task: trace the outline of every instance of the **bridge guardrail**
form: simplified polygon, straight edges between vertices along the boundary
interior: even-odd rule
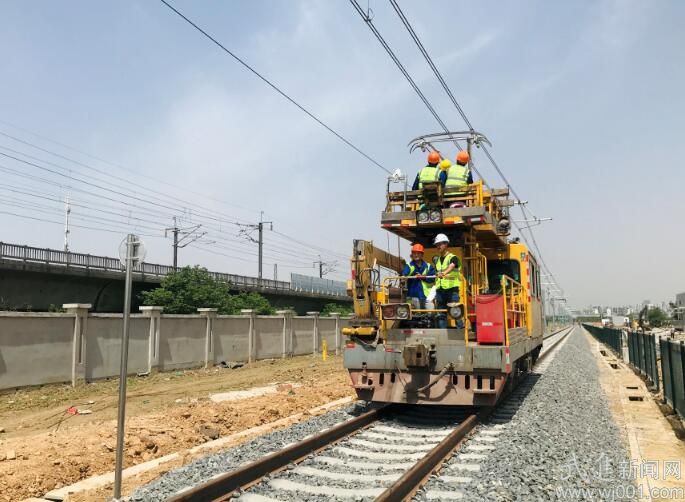
[[[69,267],[74,267],[97,270],[123,272],[123,267],[118,259],[110,257],[48,249],[0,242],[0,259]],[[248,276],[216,272],[209,272],[210,276],[217,280],[223,281],[239,287],[276,291],[294,291],[333,296],[346,296],[346,285],[341,281],[334,281],[316,278],[310,281],[299,279],[295,287],[291,282],[257,278]],[[175,269],[171,266],[144,262],[139,264],[134,268],[134,272],[150,276],[164,277]],[[293,277],[307,278],[298,274],[292,274]]]

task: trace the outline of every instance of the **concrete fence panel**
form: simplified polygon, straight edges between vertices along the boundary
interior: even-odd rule
[[[293,336],[293,355],[299,355],[312,354],[312,341],[314,326],[314,318],[309,316],[294,316],[292,320]]]
[[[261,359],[281,357],[282,353],[283,327],[283,316],[256,316],[255,341],[255,355],[256,359]]]
[[[336,343],[336,320],[333,318],[327,318],[319,317],[319,326],[320,342],[318,352],[322,352],[322,344],[323,340],[326,340],[328,354],[335,353]]]
[[[74,326],[74,317],[68,314],[0,313],[0,389],[57,382],[71,381]],[[85,360],[85,354],[80,355]]]
[[[250,319],[243,316],[218,316],[214,321],[214,338],[215,348],[214,352],[215,362],[224,361],[235,361],[244,362],[248,360],[248,335],[250,324]]]
[[[86,380],[100,379],[118,375],[121,361],[121,342],[123,326],[122,314],[95,314],[88,317],[87,326],[86,361]],[[128,374],[136,374],[148,371],[148,344],[150,319],[139,315],[132,315],[130,319],[128,369]]]
[[[162,315],[160,331],[159,364],[161,370],[204,366],[206,333],[206,319],[197,315]]]
[[[251,310],[237,316],[220,316],[212,309],[201,309],[196,315],[164,315],[159,307],[143,307],[143,314],[130,316],[129,374],[151,371],[211,366],[220,361],[245,361],[321,353],[323,339],[327,344],[329,353],[333,354],[343,339],[338,330],[349,324],[347,318],[319,317],[317,312],[307,316],[294,316],[288,311],[275,316],[258,316]],[[118,376],[119,370],[123,321],[121,314],[88,314],[89,304],[66,304],[67,313],[30,313],[0,312],[0,389],[69,381],[74,385],[84,381]]]

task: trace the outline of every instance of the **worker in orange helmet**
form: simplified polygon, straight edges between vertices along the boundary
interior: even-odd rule
[[[432,151],[428,154],[427,161],[427,165],[419,171],[412,186],[412,190],[418,190],[422,189],[424,183],[438,181],[445,185],[447,177],[447,173],[439,168],[438,165],[441,159],[440,153],[436,151]]]
[[[450,166],[447,172],[445,184],[445,188],[462,188],[473,183],[473,179],[469,163],[470,158],[469,154],[466,150],[462,150],[457,153],[456,159],[457,163]]]
[[[429,279],[417,278],[407,280],[407,286],[408,290],[407,297],[413,308],[418,309],[433,309],[433,303],[426,300],[435,281],[435,278]],[[424,246],[419,243],[414,243],[411,248],[411,262],[405,265],[401,273],[403,277],[422,276],[436,276],[436,271],[432,264],[424,261]]]

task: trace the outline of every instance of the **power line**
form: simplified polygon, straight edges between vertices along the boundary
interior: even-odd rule
[[[64,223],[61,221],[47,220],[47,219],[29,216],[0,210],[0,214],[32,220],[55,224],[59,225],[61,227]],[[112,230],[99,227],[93,227],[75,224],[71,224],[72,227],[80,228],[85,229],[103,232],[121,234],[121,230]],[[156,235],[139,233],[140,236],[155,237],[159,238],[162,236]]]
[[[48,161],[43,160],[22,152],[5,147],[0,147],[15,153],[55,167],[61,170],[67,171],[70,174],[61,173],[32,162],[9,155],[0,153],[12,159],[43,170],[47,170],[49,173],[64,177],[74,182],[87,184],[99,190],[105,190],[115,194],[127,197],[131,196],[116,190],[108,189],[96,184],[87,182],[74,176],[71,169],[65,167]],[[218,218],[196,211],[190,214],[192,215],[188,222],[199,219],[204,222],[205,226],[210,226],[210,224],[203,220],[208,217],[215,221],[214,225],[218,225],[218,231],[221,232],[221,224],[225,223],[233,225],[240,225],[240,220],[234,220]],[[165,213],[158,210],[151,211],[142,206],[133,204],[109,197],[104,197],[108,200],[122,204],[126,204],[126,208],[135,207],[147,213],[155,216],[159,216],[165,219],[171,217],[169,213]],[[146,204],[167,209],[177,210],[173,207],[166,204],[160,204],[137,197],[135,199]],[[55,184],[54,182],[15,171],[9,170],[13,174],[24,176],[39,180],[45,183]],[[111,185],[113,186],[137,194],[147,197],[147,195],[136,191],[131,191],[128,187],[124,187],[120,185]],[[92,192],[76,189],[81,192],[100,198],[104,198],[101,194],[96,194]],[[71,162],[78,162],[45,149],[42,150],[61,157]],[[92,169],[98,172],[103,172],[80,162],[79,164]],[[111,177],[128,182],[125,178],[110,175]],[[317,255],[314,253],[309,253],[312,258]],[[164,223],[154,222],[163,227]],[[304,244],[306,248],[312,245]],[[105,184],[109,182],[102,180]],[[22,141],[17,138],[11,137],[20,141]],[[140,185],[134,184],[136,186],[140,187]],[[186,206],[183,207],[185,212]],[[152,191],[156,193],[162,192]],[[170,197],[162,193],[166,197]],[[176,202],[175,198],[172,202]],[[133,217],[129,215],[129,218]],[[99,180],[99,178],[94,179]]]
[[[0,123],[29,134],[33,136],[79,154],[115,168],[120,169],[136,176],[147,179],[159,184],[163,184],[180,191],[187,193],[191,193],[222,204],[250,212],[254,212],[254,210],[235,204],[229,203],[224,200],[213,198],[204,193],[191,190],[187,187],[182,187],[173,184],[159,177],[148,176],[143,173],[125,167],[121,165],[107,160],[74,147],[47,137],[30,130],[0,119]],[[0,131],[1,135],[50,154],[70,161],[70,159],[66,157],[22,139],[17,138],[4,132]],[[147,189],[153,192],[164,194],[151,189]]]
[[[165,0],[159,0],[166,6],[194,28],[212,42],[229,55],[236,61],[260,79],[280,95],[347,145],[375,165],[390,175],[391,171],[386,168],[332,128],[325,123],[310,111],[287,94],[276,85],[265,77],[233,52],[227,48],[207,32],[196,24]]]
[[[356,0],[350,0],[350,2],[379,42],[386,51],[390,57],[428,109],[446,133],[450,132],[448,127],[425,96],[397,56],[373,23],[371,17],[364,11]],[[487,183],[483,175],[472,164],[471,169],[481,178],[487,187]],[[459,150],[464,150],[455,138],[453,142]]]
[[[163,203],[168,203],[169,201],[165,199],[170,199],[172,203],[187,208],[197,208],[203,211],[208,211],[212,213],[216,213],[216,211],[191,202],[186,201],[178,197],[164,193],[142,185],[123,177],[114,175],[108,172],[50,150],[39,146],[32,143],[0,131],[0,135],[6,137],[35,149],[62,159],[95,172],[126,183],[126,186],[116,185],[112,185],[117,187],[137,194],[146,196]],[[0,146],[3,149],[18,154],[35,161],[41,162],[71,173],[73,169],[57,164],[5,146]],[[163,200],[158,197],[150,197],[149,195],[131,189],[132,186],[163,197]],[[241,220],[231,215],[217,214],[223,216],[227,222],[237,222]],[[112,183],[99,178],[94,179],[107,183]],[[82,174],[78,170],[77,173]]]
[[[417,46],[438,80],[460,115],[470,130],[474,130],[473,126],[441,74],[437,67],[396,0],[389,0],[392,6]],[[492,165],[503,180],[511,192],[517,199],[521,199],[485,145],[480,145]],[[534,235],[532,229],[528,227],[527,229],[542,264],[549,274],[555,280],[553,275],[545,262]],[[369,27],[373,27],[369,16],[365,16],[358,4],[355,0],[350,0],[363,18]],[[392,54],[390,49],[374,27],[372,30],[384,47],[391,55],[392,59],[397,62],[397,58]],[[514,221],[513,223],[522,238],[527,241],[522,229]],[[526,209],[522,204],[520,207],[525,219],[527,218]],[[474,171],[482,178],[482,176],[474,167]],[[402,73],[406,75],[406,71]]]
[[[396,0],[389,0],[393,7],[422,53],[436,76],[457,109],[464,121],[472,132],[474,129],[468,118],[452,93],[441,74],[433,62],[428,53],[425,49],[418,36],[413,29],[410,23],[402,11]]]

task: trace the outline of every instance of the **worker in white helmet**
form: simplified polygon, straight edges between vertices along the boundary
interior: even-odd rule
[[[461,263],[460,259],[448,251],[449,239],[445,234],[440,233],[435,237],[433,242],[439,251],[439,256],[434,256],[434,263],[437,273],[435,303],[437,309],[447,309],[449,304],[460,302],[459,288],[462,282]],[[447,328],[447,319],[446,315],[441,313],[438,317],[438,328]],[[458,327],[463,327],[463,323],[460,319],[457,324]]]

